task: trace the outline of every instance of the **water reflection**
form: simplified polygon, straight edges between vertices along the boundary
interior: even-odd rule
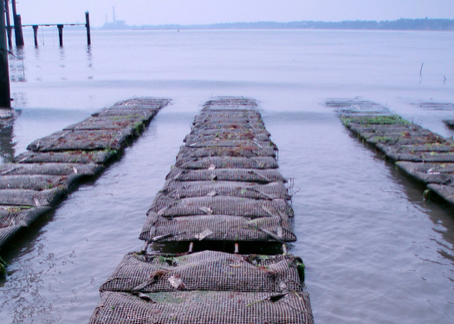
[[[16,49],[14,52],[10,52],[9,58],[10,78],[11,82],[26,82],[25,70],[24,59],[24,51],[22,47]]]
[[[88,76],[88,79],[92,80],[93,78],[93,73],[92,75],[93,67],[93,63],[92,50],[91,45],[87,45],[87,49],[86,51],[88,63],[88,67],[90,72]]]

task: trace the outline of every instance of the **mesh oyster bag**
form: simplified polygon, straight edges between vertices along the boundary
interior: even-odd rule
[[[256,292],[269,292],[282,293],[290,291],[301,291],[304,278],[304,265],[301,259],[291,255],[242,255],[211,251],[205,251],[179,256],[172,254],[154,254],[128,253],[114,272],[100,288],[100,292],[109,291],[138,292],[161,292],[182,290]]]
[[[313,318],[308,294],[304,292],[295,292],[284,294],[261,293],[222,292],[200,291],[191,292],[163,292],[146,294],[142,293],[137,295],[120,292],[104,292],[102,297],[89,322],[90,324],[143,323],[210,324],[214,323],[237,324],[263,323],[298,324],[313,324]]]

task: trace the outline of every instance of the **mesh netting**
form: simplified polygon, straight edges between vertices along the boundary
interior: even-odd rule
[[[92,117],[88,118],[81,122],[66,127],[62,130],[65,131],[72,130],[70,131],[82,130],[109,130],[113,131],[125,128],[125,129],[129,129],[131,133],[139,126],[143,125],[143,115],[127,115],[121,116]]]
[[[96,113],[92,114],[93,117],[105,117],[112,116],[110,117],[125,116],[135,116],[135,118],[141,118],[142,121],[148,120],[155,116],[157,112],[155,109],[144,108],[135,106],[115,106],[115,107],[104,109]]]
[[[62,163],[46,163],[42,164],[36,163],[19,163],[8,163],[0,166],[0,176],[9,175],[35,175],[39,174],[44,175],[71,175],[75,174],[87,176],[93,176],[97,174],[103,170],[103,167],[97,164],[92,163],[88,164]]]
[[[54,206],[60,199],[65,193],[65,191],[59,188],[54,189],[37,191],[31,190],[17,190],[13,189],[7,190],[0,190],[0,205],[21,206]]]
[[[127,254],[121,263],[107,281],[101,287],[99,291],[147,292],[160,292],[180,290],[184,285],[184,290],[256,292],[276,292],[301,291],[301,283],[304,278],[300,278],[299,270],[304,277],[302,260],[290,255],[262,256],[258,255],[241,255],[210,251],[205,251],[183,256],[167,255],[149,255],[134,253]],[[174,277],[181,279],[181,285],[176,285],[173,281]]]
[[[169,323],[182,324],[197,323],[201,324],[224,323],[238,324],[265,323],[312,324],[313,320],[309,298],[307,293],[291,293],[278,295],[270,293],[209,292],[168,292],[134,295],[129,293],[113,292],[105,292],[102,298],[90,320],[89,324],[106,323]]]
[[[412,124],[407,125],[399,124],[382,125],[378,124],[367,125],[363,124],[350,124],[349,127],[350,130],[357,134],[371,134],[375,133],[380,134],[388,133],[393,134],[400,134],[409,132],[410,133],[423,131],[423,129],[419,126]]]
[[[367,142],[373,144],[382,143],[386,144],[399,146],[406,145],[420,145],[439,144],[444,142],[443,139],[429,132],[429,135],[425,135],[417,136],[419,135],[405,137],[405,135],[399,134],[395,135],[395,134],[376,135],[367,136],[365,137]]]
[[[263,131],[265,130],[265,126],[261,123],[257,122],[253,123],[242,123],[222,122],[216,123],[216,122],[208,123],[203,123],[193,125],[192,129],[192,133],[196,133],[200,130],[206,130],[211,129],[220,130],[237,129],[243,132],[252,131],[252,132]]]
[[[448,184],[453,180],[454,174],[454,163],[444,163],[440,164],[430,163],[398,162],[396,164],[399,168],[403,170],[408,174],[423,182],[428,183]]]
[[[52,189],[58,187],[65,189],[67,189],[70,185],[76,181],[79,176],[63,176],[41,175],[7,175],[0,177],[0,189],[21,189],[36,190],[38,191],[48,189]]]
[[[249,182],[268,183],[277,181],[286,182],[286,180],[279,171],[275,170],[245,169],[225,169],[203,170],[188,170],[176,168],[173,168],[170,173],[166,176],[166,180],[189,181],[242,181]]]
[[[156,199],[151,210],[158,213],[164,217],[175,217],[189,215],[233,215],[251,218],[275,216],[280,216],[286,219],[293,216],[293,210],[286,200],[281,199],[269,200],[262,200],[225,196],[216,196],[212,197],[203,197],[181,198],[175,199],[169,203],[169,199]]]
[[[384,114],[389,113],[389,109],[384,106],[378,104],[370,101],[357,99],[337,98],[332,98],[325,102],[326,106],[334,108],[339,108],[339,113],[343,115],[348,114],[360,115],[361,114],[377,114],[381,113]]]
[[[270,157],[257,157],[253,158],[231,157],[226,156],[222,157],[209,157],[197,159],[198,158],[185,160],[179,159],[176,163],[176,167],[183,169],[190,169],[227,168],[254,169],[274,169],[278,168],[278,163],[274,158]]]
[[[14,163],[76,163],[81,164],[92,163],[101,164],[105,163],[110,160],[116,155],[115,151],[76,151],[58,152],[26,152],[21,154],[14,158]]]
[[[177,217],[170,219],[161,216],[154,212],[149,212],[148,218],[143,227],[141,232],[140,239],[147,241],[173,242],[182,241],[207,240],[222,241],[251,241],[274,242],[289,242],[296,241],[296,237],[292,232],[290,221],[279,215],[252,219],[246,217],[227,215],[186,215],[186,217]]]
[[[243,111],[246,109],[256,109],[257,105],[257,101],[249,98],[237,97],[221,96],[214,99],[206,102],[204,106],[204,110],[215,110],[219,109],[226,110],[237,110],[239,109]]]
[[[184,159],[199,158],[203,157],[220,156],[247,157],[248,158],[262,156],[276,157],[276,150],[272,147],[259,147],[256,145],[249,146],[242,146],[233,148],[229,147],[224,148],[222,147],[193,148],[182,146],[177,156],[177,160]]]
[[[452,147],[449,142],[441,144],[437,143],[433,145],[396,145],[398,146],[382,144],[377,144],[377,148],[384,152],[388,158],[397,161],[428,162],[454,162],[454,147]]]
[[[430,184],[429,183],[428,188],[436,193],[443,198],[448,202],[452,204],[454,204],[454,187],[449,185]]]
[[[52,209],[48,207],[26,208],[22,206],[17,207],[13,206],[10,207],[2,206],[0,208],[0,247],[8,242],[10,238],[14,236],[20,229],[20,228],[28,226],[40,216]]]
[[[229,136],[237,137],[244,134],[244,138],[250,138],[251,134],[258,139],[260,139],[256,136],[266,136],[266,138],[262,137],[264,140],[269,139],[270,133],[265,129],[260,129],[256,130],[248,129],[247,130],[235,128],[228,128],[206,129],[192,129],[190,134],[186,136],[194,137],[201,136],[199,137],[208,136],[213,136],[216,138],[225,138]]]
[[[199,139],[191,143],[187,143],[186,146],[193,148],[220,147],[232,148],[233,147],[251,147],[256,146],[260,148],[266,148],[270,147],[276,150],[276,147],[274,143],[270,141],[264,141],[242,140],[209,140]]]
[[[46,137],[44,137],[33,142],[27,147],[27,150],[36,151],[57,151],[80,150],[101,150],[108,149],[119,150],[122,146],[127,138],[133,134],[127,129],[122,129],[114,132],[110,130],[75,131],[60,131]]]
[[[291,199],[286,188],[282,182],[271,182],[267,184],[261,184],[244,182],[224,181],[196,181],[190,182],[168,181],[160,194],[158,194],[156,199],[169,199],[169,206],[173,199],[181,198],[210,196],[212,197],[217,195],[222,196],[228,196],[249,198],[270,200],[271,199]]]
[[[17,225],[7,226],[2,224],[1,219],[0,221],[0,247],[1,247],[9,241],[22,227],[23,226]]]
[[[123,101],[117,103],[113,106],[117,109],[119,108],[117,107],[123,107],[138,106],[146,108],[157,109],[161,108],[165,106],[171,102],[171,100],[169,99],[151,98],[147,97],[143,97],[141,98],[136,98]]]
[[[258,113],[254,113],[253,114],[251,110],[249,113],[244,113],[240,112],[235,114],[234,113],[216,112],[206,112],[197,116],[194,120],[193,125],[196,125],[208,123],[211,124],[216,123],[220,123],[224,124],[229,123],[235,124],[238,123],[250,123],[251,125],[256,124],[263,124],[261,117]]]
[[[255,133],[251,131],[241,132],[228,132],[228,131],[212,133],[208,133],[204,131],[201,131],[194,134],[187,135],[183,141],[188,145],[195,142],[200,141],[204,141],[227,140],[246,140],[244,139],[255,140],[261,142],[266,142],[270,140],[269,136],[265,133]]]

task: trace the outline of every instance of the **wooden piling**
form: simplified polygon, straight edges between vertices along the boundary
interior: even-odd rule
[[[16,5],[16,0],[12,0],[13,17],[14,23],[15,32],[16,44],[17,47],[21,47],[24,46],[24,41],[23,37],[21,20],[21,16],[17,14]]]
[[[34,41],[35,47],[38,47],[38,36],[37,38],[38,30],[39,26],[38,25],[34,25],[33,27],[34,37]]]
[[[85,12],[86,21],[87,37],[87,45],[90,46],[91,44],[91,40],[90,27],[89,12],[87,12],[89,11]]]
[[[59,41],[60,47],[63,47],[63,31],[64,25],[61,24],[57,25],[57,26],[59,34]]]
[[[0,107],[5,108],[11,108],[10,93],[9,73],[8,58],[8,52],[6,39],[5,16],[6,15],[2,14],[0,16]],[[1,12],[4,12],[4,2],[0,0],[1,6],[0,8]]]
[[[4,6],[6,18],[6,28],[8,40],[8,44],[10,51],[12,48],[12,39],[11,24],[9,10],[9,2],[8,0],[4,0]]]

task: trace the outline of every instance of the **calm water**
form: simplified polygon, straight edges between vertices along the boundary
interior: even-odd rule
[[[295,179],[295,231],[299,239],[290,251],[303,257],[307,266],[307,286],[317,323],[452,323],[454,319],[454,221],[452,207],[422,201],[423,187],[407,178],[373,151],[365,147],[345,130],[333,110],[323,106],[325,99],[335,97],[360,97],[378,102],[407,118],[444,136],[454,136],[441,121],[453,115],[453,111],[425,110],[418,106],[421,101],[454,102],[454,33],[422,32],[316,31],[93,31],[93,47],[86,48],[84,31],[71,31],[65,30],[65,48],[59,48],[57,30],[40,30],[40,46],[35,50],[31,33],[27,33],[25,49],[10,58],[14,106],[22,111],[12,130],[0,143],[2,161],[22,152],[31,141],[84,118],[98,109],[135,96],[171,97],[173,103],[160,112],[143,136],[125,151],[123,158],[112,166],[96,181],[82,186],[68,197],[54,213],[43,219],[17,239],[8,251],[0,253],[10,264],[8,277],[0,283],[0,323],[86,323],[99,300],[98,288],[118,264],[125,253],[141,248],[141,242],[137,238],[147,210],[171,166],[194,117],[211,96],[226,95],[245,96],[258,99],[266,125],[279,148],[281,173]]]

